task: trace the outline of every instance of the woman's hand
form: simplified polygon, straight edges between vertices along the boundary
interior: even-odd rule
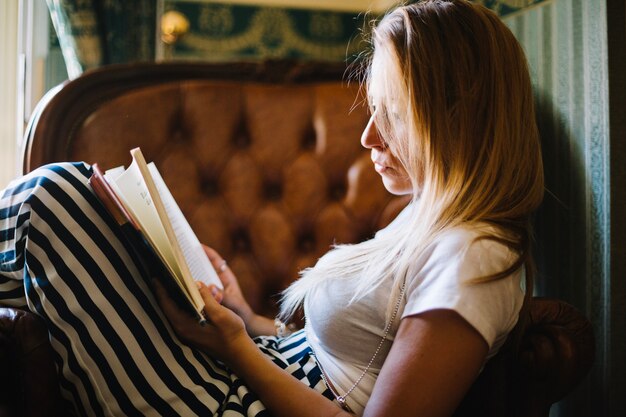
[[[219,304],[207,286],[200,284],[199,288],[206,305],[204,310],[209,321],[207,325],[202,326],[188,313],[178,308],[160,283],[155,280],[155,293],[164,313],[181,340],[203,351],[227,364],[257,394],[272,413],[277,416],[317,416],[350,417],[325,397],[285,371],[260,350],[246,332],[241,318],[231,310]]]
[[[275,329],[273,320],[257,315],[252,309],[244,297],[236,277],[225,261],[218,252],[207,246],[203,245],[204,250],[219,276],[224,288],[221,293],[214,285],[209,287],[216,300],[233,311],[243,319],[247,330],[251,336],[266,335],[275,334]]]
[[[216,251],[206,245],[202,245],[207,256],[218,274],[224,288],[221,294],[212,286],[209,287],[215,298],[224,305],[236,313],[246,322],[255,314],[245,299],[237,280],[234,274],[225,261]]]
[[[179,308],[169,296],[160,282],[154,279],[155,293],[162,310],[176,333],[182,341],[203,351],[227,363],[231,361],[238,350],[247,344],[252,342],[245,330],[244,324],[241,318],[231,310],[219,304],[212,294],[210,289],[202,283],[197,284],[205,304],[204,310],[207,320],[207,324],[201,325],[198,320]]]

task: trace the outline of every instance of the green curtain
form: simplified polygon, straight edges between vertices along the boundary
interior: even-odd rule
[[[156,0],[46,0],[53,25],[56,31],[70,78],[75,78],[85,70],[108,64],[135,61],[153,60],[155,52],[156,12]]]

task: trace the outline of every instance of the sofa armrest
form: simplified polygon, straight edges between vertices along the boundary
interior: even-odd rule
[[[33,313],[17,309],[0,307],[0,366],[3,376],[0,380],[0,416],[22,416],[27,417],[59,415],[61,399],[56,367],[55,367],[47,330],[43,321]]]
[[[543,298],[534,298],[529,314],[529,324],[523,340],[519,355],[519,374],[523,384],[522,395],[525,400],[526,416],[548,416],[550,405],[559,401],[572,391],[588,373],[593,363],[595,355],[595,340],[591,322],[575,308],[567,303],[559,300]]]
[[[574,389],[588,373],[594,360],[594,336],[590,321],[572,306],[560,300],[535,297],[531,301],[526,318],[519,323],[525,326],[517,350],[513,341],[508,342],[495,357],[489,361],[456,412],[454,417],[471,417],[479,415],[483,417],[505,416],[510,417],[549,417],[550,407],[562,399]]]

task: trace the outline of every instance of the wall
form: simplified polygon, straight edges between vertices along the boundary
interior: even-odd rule
[[[18,120],[19,116],[17,111],[18,65],[18,11],[19,7],[18,0],[0,1],[0,63],[0,103],[0,189],[4,188],[13,177],[17,174],[16,167]]]
[[[621,133],[612,134],[609,107],[609,53],[607,37],[607,0],[555,0],[504,19],[527,50],[537,95],[538,117],[542,136],[547,184],[546,202],[538,216],[537,234],[540,274],[536,288],[539,294],[558,297],[570,302],[582,310],[593,321],[597,342],[596,362],[590,376],[576,392],[556,407],[553,414],[563,416],[626,416],[624,404],[624,349],[621,345],[624,339],[624,327],[617,327],[623,320],[626,305],[618,299],[624,296],[623,277],[612,276],[619,258],[611,258],[611,251],[621,237],[611,235],[611,208],[620,191],[611,189],[611,138]]]
[[[196,59],[208,61],[257,60],[287,58],[324,61],[343,61],[355,56],[364,48],[358,35],[360,30],[367,30],[365,14],[355,11],[317,10],[208,2],[186,1],[165,2],[165,11],[174,10],[180,12],[189,20],[190,26],[189,31],[171,48],[165,48],[164,58],[185,59]]]
[[[340,8],[338,2],[331,7],[331,1],[318,2],[317,7],[313,7],[314,1],[300,2],[293,0],[223,0],[218,2],[205,0],[164,0],[161,12],[174,11],[182,13],[189,21],[189,31],[174,45],[163,49],[157,48],[159,59],[191,59],[220,61],[229,60],[257,60],[283,58],[306,59],[328,61],[350,61],[366,48],[362,34],[367,34],[371,17],[383,13],[387,6],[402,1],[352,1]],[[544,2],[546,0],[474,0],[504,16]],[[367,13],[368,4],[376,4],[380,6]]]
[[[514,13],[532,6],[534,6],[549,0],[469,0],[481,4],[492,9],[501,16],[505,16]]]

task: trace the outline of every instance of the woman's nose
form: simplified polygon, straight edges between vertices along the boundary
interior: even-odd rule
[[[383,147],[383,141],[382,141],[374,120],[374,115],[372,115],[369,120],[362,134],[361,138],[361,142],[362,146],[369,149],[377,147]]]

